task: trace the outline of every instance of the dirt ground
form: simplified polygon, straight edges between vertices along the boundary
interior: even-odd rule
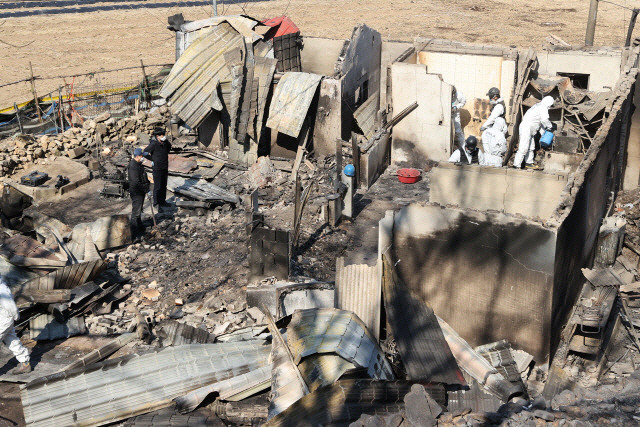
[[[417,36],[447,38],[466,42],[511,45],[522,47],[539,47],[550,33],[572,44],[583,44],[589,4],[587,0],[567,0],[560,2],[537,0],[460,0],[452,2],[447,0],[371,0],[367,1],[283,0],[244,2],[228,5],[222,0],[218,0],[220,14],[246,13],[261,20],[286,14],[300,27],[303,35],[348,39],[356,23],[365,23],[379,31],[386,40],[411,40]],[[2,47],[0,66],[0,85],[29,77],[29,60],[36,76],[49,77],[140,65],[140,58],[148,65],[174,62],[175,51],[174,33],[166,29],[167,17],[180,11],[188,21],[206,18],[212,14],[212,7],[151,8],[11,18],[0,20],[0,43]],[[622,45],[631,11],[607,3],[600,3],[595,45]],[[0,88],[0,109],[32,97],[30,84],[25,82]],[[105,77],[114,82],[126,82],[140,77],[142,73],[138,70],[110,73]],[[65,82],[60,79],[37,81],[37,89],[40,95],[56,89]],[[616,0],[618,4],[631,8],[640,6],[640,1]],[[97,83],[90,77],[82,77],[75,80],[76,85]],[[66,78],[68,84],[74,79]]]

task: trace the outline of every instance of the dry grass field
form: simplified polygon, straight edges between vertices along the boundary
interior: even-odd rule
[[[365,23],[379,31],[386,40],[412,40],[415,36],[438,37],[470,42],[528,47],[539,47],[550,33],[572,44],[583,44],[589,0],[367,0],[282,0],[260,1],[225,5],[223,0],[219,0],[219,13],[232,14],[245,13],[260,19],[287,14],[301,28],[303,35],[339,38],[348,38],[356,23]],[[48,77],[140,65],[140,58],[147,64],[171,63],[174,59],[174,33],[166,29],[167,16],[180,12],[190,21],[205,18],[212,14],[212,6],[150,8],[0,19],[0,85],[28,77],[31,60],[35,76]],[[631,11],[602,2],[599,9],[596,45],[619,45],[623,43]],[[28,99],[32,95],[29,83],[0,87],[0,108]],[[38,93],[43,94],[65,83],[60,79],[37,81]],[[129,72],[112,73],[105,76],[115,81],[126,81],[140,76],[140,69]],[[640,7],[640,1],[615,0],[626,7]],[[89,77],[74,80],[76,86],[96,83]],[[160,0],[148,0],[131,5],[147,5]]]

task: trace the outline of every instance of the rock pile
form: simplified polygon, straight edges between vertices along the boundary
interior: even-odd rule
[[[34,163],[38,163],[39,159],[57,156],[67,156],[73,159],[79,158],[95,149],[98,138],[105,142],[125,139],[131,142],[136,142],[139,133],[150,135],[155,127],[164,125],[169,122],[170,114],[169,108],[165,105],[160,107],[155,107],[148,112],[142,111],[131,117],[116,119],[108,111],[92,119],[85,120],[80,127],[72,127],[63,132],[56,135],[44,135],[37,138],[30,135],[17,135],[0,141],[0,176],[9,175]]]

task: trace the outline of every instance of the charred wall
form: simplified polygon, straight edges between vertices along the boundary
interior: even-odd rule
[[[585,280],[581,271],[582,267],[591,267],[599,230],[610,206],[612,192],[616,191],[623,174],[620,158],[624,153],[626,136],[625,131],[628,127],[634,90],[632,86],[626,96],[621,96],[613,107],[609,119],[599,131],[599,135],[576,172],[565,191],[565,198],[572,193],[576,195],[572,203],[570,198],[562,201],[560,206],[568,206],[565,210],[559,209],[557,213],[562,215],[557,237],[553,302],[554,317],[552,327],[552,351],[559,341],[559,335],[564,324]]]
[[[473,346],[504,339],[534,355],[537,361],[545,361],[549,355],[550,331],[553,317],[552,302],[549,297],[553,292],[554,282],[553,278],[556,237],[555,231],[534,222],[499,213],[487,213],[429,206],[410,205],[394,215],[393,252],[399,273],[414,294],[431,305],[435,312],[445,320]]]

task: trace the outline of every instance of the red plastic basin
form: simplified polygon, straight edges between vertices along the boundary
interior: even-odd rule
[[[400,182],[407,184],[411,184],[416,182],[419,180],[421,173],[417,169],[409,168],[404,168],[397,171],[397,175]]]

